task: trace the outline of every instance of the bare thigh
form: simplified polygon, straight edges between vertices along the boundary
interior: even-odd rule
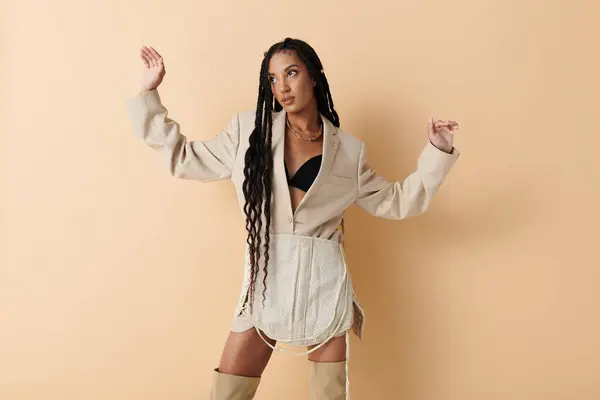
[[[309,360],[317,362],[340,362],[346,360],[346,341],[345,334],[331,339],[318,349],[308,355]],[[317,346],[318,345],[308,346],[309,350]]]
[[[240,333],[230,332],[225,343],[218,369],[221,373],[252,377],[257,377],[261,376],[269,361],[273,351],[263,340],[258,334],[254,327],[248,330]],[[269,339],[263,334],[263,336],[270,344],[274,346],[276,342]]]

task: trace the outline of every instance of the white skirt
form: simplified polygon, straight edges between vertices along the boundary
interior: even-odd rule
[[[364,313],[355,295],[345,258],[343,245],[333,240],[292,234],[270,234],[269,264],[266,275],[266,288],[263,284],[264,275],[263,271],[264,255],[259,259],[259,271],[255,282],[254,309],[251,314],[248,299],[250,280],[250,266],[248,254],[248,245],[246,245],[244,276],[240,297],[234,312],[232,331],[241,332],[255,327],[270,338],[279,342],[297,346],[308,346],[323,343],[333,337],[342,335],[351,329],[361,339],[364,322]]]

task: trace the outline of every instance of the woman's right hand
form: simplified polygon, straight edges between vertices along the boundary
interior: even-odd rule
[[[143,46],[140,50],[140,58],[144,61],[145,69],[142,76],[141,85],[141,92],[150,91],[156,89],[161,84],[166,72],[162,57],[154,48]]]

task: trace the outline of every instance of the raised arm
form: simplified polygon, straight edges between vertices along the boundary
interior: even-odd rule
[[[143,47],[140,52],[140,56],[144,62],[146,67],[142,80],[142,87],[140,93],[126,101],[126,106],[135,135],[143,140],[146,144],[160,153],[170,172],[175,178],[190,179],[206,182],[230,178],[233,166],[237,153],[239,142],[239,118],[237,114],[232,118],[226,128],[222,129],[216,136],[208,140],[200,141],[191,141],[182,133],[178,122],[168,117],[168,111],[162,103],[157,88],[165,74],[165,70],[162,58],[154,49]]]
[[[453,133],[454,128],[442,128],[438,131],[428,127],[430,141],[427,144],[419,157],[416,170],[402,181],[390,181],[376,173],[370,165],[365,144],[362,143],[359,160],[358,175],[358,188],[356,204],[370,214],[379,217],[390,219],[403,219],[408,217],[422,214],[429,206],[432,199],[460,154],[447,137]],[[442,138],[435,136],[442,133]],[[433,126],[433,120],[429,124]]]

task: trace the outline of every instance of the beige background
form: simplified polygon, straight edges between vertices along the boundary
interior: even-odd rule
[[[12,0],[3,5],[2,110],[2,255],[0,273],[0,400],[203,399],[208,391],[210,372],[218,361],[239,291],[244,231],[231,182],[204,184],[172,179],[155,154],[132,135],[123,100],[137,91],[141,67],[137,49],[144,44],[155,46],[164,55],[168,72],[160,92],[170,112],[191,139],[209,138],[225,125],[232,112],[255,108],[260,57],[270,44],[288,35],[303,38],[314,46],[324,62],[343,128],[366,141],[378,172],[393,180],[410,173],[425,142],[427,118],[458,120],[461,128],[455,142],[463,153],[427,214],[400,223],[373,218],[354,206],[347,214],[347,252],[356,287],[368,316],[364,342],[352,337],[350,368],[352,399],[471,400],[590,400],[600,398],[600,311],[598,239],[599,158],[597,22],[600,8],[591,1],[391,1],[348,2],[344,1],[175,1],[51,1]],[[306,359],[276,354],[266,371],[257,399],[306,399]]]

